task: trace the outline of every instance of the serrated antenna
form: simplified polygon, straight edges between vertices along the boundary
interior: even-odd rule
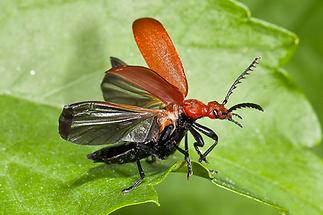
[[[225,97],[224,101],[222,103],[224,106],[228,101],[228,100],[234,89],[236,89],[237,85],[242,82],[241,81],[241,80],[246,78],[246,76],[250,74],[250,72],[254,70],[255,69],[257,64],[259,64],[259,59],[260,61],[261,57],[256,57],[249,66],[245,69],[243,73],[238,76],[238,77],[233,83],[228,91],[227,95]]]
[[[228,112],[231,112],[237,109],[242,108],[252,108],[256,109],[260,111],[264,111],[262,107],[260,105],[252,103],[242,103],[235,105],[228,109]]]

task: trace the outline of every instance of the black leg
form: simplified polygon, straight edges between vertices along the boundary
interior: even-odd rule
[[[185,137],[185,150],[182,149],[177,146],[178,147],[176,147],[178,151],[180,151],[183,155],[184,153],[186,163],[187,165],[188,170],[187,175],[187,179],[189,179],[189,177],[193,175],[193,172],[191,163],[189,155],[188,146],[188,136],[186,132]]]
[[[186,132],[185,137],[185,150],[187,154],[187,156],[185,156],[185,160],[187,164],[188,171],[187,174],[187,178],[188,178],[193,175],[193,172],[191,163],[189,155],[188,146],[188,135]]]
[[[156,160],[156,156],[152,154],[150,157],[151,157],[151,159],[147,158],[146,161],[147,163],[151,164],[155,162]]]
[[[195,129],[201,132],[215,141],[202,155],[199,160],[201,163],[201,161],[206,159],[206,157],[214,148],[217,145],[218,141],[218,137],[216,133],[212,130],[211,129],[197,123],[194,123],[192,124]]]
[[[122,191],[122,192],[127,193],[131,191],[140,185],[145,177],[144,171],[143,170],[141,166],[140,160],[137,160],[137,165],[140,176],[140,177],[134,184],[127,188],[123,190]]]
[[[195,129],[191,127],[189,130],[193,136],[196,141],[194,144],[194,147],[200,157],[199,161],[201,162],[202,160],[206,162],[207,164],[208,162],[205,157],[204,157],[202,152],[200,151],[199,147],[203,147],[204,145],[204,141],[202,137]]]

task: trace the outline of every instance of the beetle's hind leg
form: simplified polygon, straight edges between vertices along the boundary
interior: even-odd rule
[[[136,162],[137,164],[138,169],[140,177],[133,185],[123,190],[121,190],[125,193],[127,193],[131,191],[140,185],[145,177],[144,171],[139,160],[148,156],[149,156],[150,152],[149,153],[149,148],[146,144],[142,144],[132,143],[115,147],[106,147],[92,153],[88,155],[88,158],[94,161],[95,162],[103,162],[107,164],[112,164],[114,163],[121,164],[133,162]]]
[[[137,165],[140,176],[140,177],[134,184],[127,188],[122,190],[122,192],[127,193],[131,191],[140,185],[145,177],[144,171],[141,165],[140,160],[137,160]]]

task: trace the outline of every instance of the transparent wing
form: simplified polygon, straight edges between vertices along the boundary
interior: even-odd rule
[[[156,120],[156,112],[155,112],[141,108],[130,106],[125,106],[109,103],[89,101],[90,102],[81,102],[65,106],[59,119],[59,132],[62,138],[77,144],[86,145],[94,145],[113,144],[121,141],[134,142],[144,142],[147,140],[155,140],[159,134],[159,129]]]

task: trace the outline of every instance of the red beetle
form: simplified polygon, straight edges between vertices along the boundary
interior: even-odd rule
[[[192,175],[192,168],[189,155],[187,135],[189,130],[195,140],[194,147],[200,157],[199,161],[207,162],[206,158],[216,145],[218,141],[218,137],[214,131],[196,122],[200,118],[207,117],[214,119],[229,120],[242,128],[241,124],[234,120],[232,116],[241,117],[233,111],[239,108],[253,108],[264,111],[259,105],[251,103],[240,103],[228,109],[224,106],[235,88],[255,67],[258,62],[259,58],[255,59],[247,69],[234,81],[222,103],[212,101],[207,104],[195,99],[189,99],[185,100],[188,90],[187,82],[181,61],[169,36],[160,22],[151,18],[140,18],[133,23],[133,33],[138,46],[149,68],[128,65],[119,59],[111,57],[112,68],[107,71],[101,84],[103,95],[105,102],[95,101],[88,101],[66,105],[63,109],[59,119],[59,132],[62,138],[77,144],[86,145],[96,145],[113,144],[88,155],[88,158],[97,162],[103,162],[107,164],[116,163],[120,164],[132,162],[137,162],[140,178],[131,186],[122,191],[129,192],[139,185],[145,176],[139,160],[150,157],[153,162],[156,158],[165,159],[177,150],[183,154],[188,168],[187,178]],[[199,149],[205,145],[201,133],[214,140],[213,144],[203,152]],[[184,150],[178,146],[185,135],[185,141]]]

